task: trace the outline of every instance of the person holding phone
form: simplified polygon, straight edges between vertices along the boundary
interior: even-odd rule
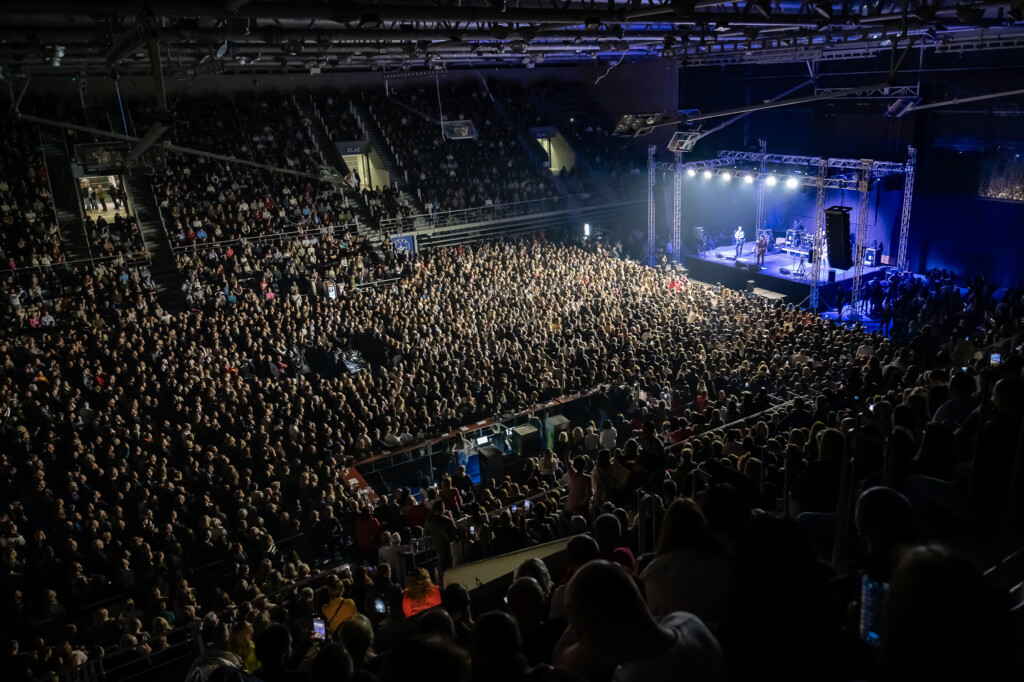
[[[402,617],[402,603],[403,591],[400,585],[393,580],[391,566],[385,563],[377,566],[373,576],[373,581],[366,593],[362,612],[366,614],[375,628],[383,624]]]

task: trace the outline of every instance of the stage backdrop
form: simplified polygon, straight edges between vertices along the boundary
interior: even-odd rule
[[[748,242],[755,239],[756,183],[748,184],[735,177],[725,182],[719,175],[708,180],[699,175],[693,177],[684,177],[682,197],[682,225],[684,244],[691,243],[695,226],[701,226],[713,233],[731,234],[738,225],[743,225]],[[765,186],[764,213],[766,224],[781,235],[795,223],[801,223],[808,232],[813,231],[816,189],[788,189],[781,181],[773,187]],[[902,190],[902,182],[894,182],[889,190],[883,182],[878,182],[869,195],[867,244],[877,241],[883,245],[885,254],[894,254],[899,231]],[[658,240],[663,243],[670,238],[673,194],[671,173],[658,173],[659,195],[667,219],[662,223],[659,211]],[[856,220],[859,197],[857,192],[828,191],[826,196],[825,208],[835,205],[853,207],[852,220]],[[857,229],[851,223],[851,233]]]

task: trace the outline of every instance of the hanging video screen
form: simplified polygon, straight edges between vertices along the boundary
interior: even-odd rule
[[[463,140],[468,139],[475,140],[477,137],[477,131],[472,121],[466,120],[458,120],[454,121],[445,121],[442,125],[445,138],[449,140]]]
[[[75,145],[75,152],[86,173],[95,173],[99,174],[118,173],[124,170],[124,160],[129,148],[126,143],[116,142],[114,143],[104,143],[82,144]]]

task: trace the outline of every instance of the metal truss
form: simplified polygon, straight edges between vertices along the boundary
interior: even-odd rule
[[[934,45],[935,53],[961,53],[1002,49],[1019,49],[1024,47],[1024,37],[1019,34],[1001,36],[997,33],[989,33],[987,37],[943,41]]]
[[[907,271],[907,247],[915,176],[916,156],[916,149],[911,146],[908,150],[904,183],[904,191],[899,238],[898,253],[896,264],[897,269],[901,271]]]
[[[741,64],[767,64],[812,61],[843,61],[869,58],[898,47],[891,38],[842,40],[837,42],[831,35],[805,39],[802,44],[790,37],[781,36],[773,39],[755,40],[748,44],[737,41],[721,42],[710,45],[696,45],[688,48],[682,58],[684,65],[693,67]],[[922,51],[933,50],[936,54],[945,53],[959,54],[980,51],[1024,48],[1024,39],[1017,27],[996,29],[991,27],[983,32],[972,31],[970,36],[958,37],[948,33],[935,40],[928,36],[925,28],[911,29],[906,36],[917,40],[913,47]]]
[[[854,273],[851,296],[851,319],[859,320],[862,296],[861,286],[864,264],[869,206],[869,193],[870,185],[869,172],[873,161],[865,159],[862,163],[862,171],[860,177],[858,189],[860,193],[860,202],[858,208],[858,214],[856,240],[856,246],[854,254]]]
[[[817,176],[801,175],[790,176],[770,171],[737,171],[733,168],[713,167],[705,167],[701,173],[695,173],[696,178],[702,176],[704,171],[709,172],[716,177],[728,173],[735,177],[750,175],[756,180],[772,177],[779,181],[793,179],[801,186],[817,187]],[[842,190],[858,190],[860,181],[851,177],[841,176],[826,177],[823,181],[825,189]],[[683,164],[684,177],[689,175],[688,171],[693,169],[689,168],[690,164]]]
[[[673,203],[672,234],[673,256],[678,262],[681,257],[681,216],[682,204],[681,197],[682,193],[683,163],[683,151],[675,151],[675,169],[673,181]]]
[[[919,83],[912,85],[908,85],[879,88],[865,91],[858,95],[849,95],[844,98],[849,99],[897,99],[903,97],[918,97],[920,89]],[[844,88],[819,88],[815,87],[815,94],[825,94],[844,90]]]
[[[690,162],[682,165],[681,170],[685,172],[691,170],[698,172],[711,169],[711,170],[725,166],[730,166],[735,164],[731,159],[718,158],[705,160]],[[660,170],[674,172],[677,166],[675,162],[661,162],[654,165]]]
[[[737,151],[719,151],[718,159],[727,159],[732,162],[755,162],[785,165],[817,166],[822,159],[818,157]],[[870,167],[871,178],[877,178],[905,172],[907,166],[903,163],[880,161],[873,161]],[[825,159],[828,168],[835,169],[857,171],[863,170],[862,160],[852,159]]]
[[[648,178],[649,182],[648,193],[648,260],[649,266],[653,267],[655,263],[656,245],[655,236],[656,215],[654,186],[655,188],[657,166],[655,159],[656,147],[652,145],[648,147]]]
[[[759,146],[762,159],[760,166],[761,175],[757,180],[756,206],[755,215],[755,232],[764,228],[764,177],[766,170],[766,164],[763,157],[766,152],[766,139],[759,139]]]
[[[818,174],[814,180],[817,187],[815,210],[815,224],[813,238],[814,257],[811,263],[811,288],[809,306],[812,311],[819,312],[819,289],[825,253],[824,245],[825,241],[825,207],[827,166],[825,160],[821,159],[818,166]]]

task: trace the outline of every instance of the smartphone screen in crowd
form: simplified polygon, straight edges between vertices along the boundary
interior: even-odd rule
[[[381,614],[386,613],[386,606],[383,598],[378,596],[374,598],[374,608],[376,613]]]
[[[863,641],[874,649],[880,645],[879,632],[882,611],[890,584],[872,580],[866,573],[862,576],[861,597],[861,610],[859,623],[860,635]]]
[[[313,638],[317,640],[322,640],[326,638],[326,628],[324,619],[320,617],[315,617],[313,620]]]

